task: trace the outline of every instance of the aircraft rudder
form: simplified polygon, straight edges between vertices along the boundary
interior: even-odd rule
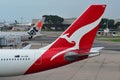
[[[91,47],[92,41],[93,41],[99,26],[100,21],[104,12],[106,5],[91,5],[87,10],[72,23],[69,27],[59,38],[57,42],[57,44],[62,44],[63,41],[65,43],[64,39],[65,40],[70,44],[71,43],[75,44],[74,43],[81,45],[79,44],[81,44],[81,40],[86,40],[82,42],[84,43],[83,44],[87,45],[87,43],[91,45],[85,47],[87,48]],[[89,35],[85,37],[84,37],[85,35]],[[78,47],[84,47],[82,46],[84,45],[80,46]],[[66,43],[65,47],[67,45]],[[91,36],[93,37],[90,37]]]

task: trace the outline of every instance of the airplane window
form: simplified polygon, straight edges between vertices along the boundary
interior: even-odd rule
[[[30,58],[27,59],[30,60]]]
[[[19,58],[16,59],[19,60]]]
[[[26,59],[27,61],[27,58]]]
[[[20,60],[22,60],[21,57]]]

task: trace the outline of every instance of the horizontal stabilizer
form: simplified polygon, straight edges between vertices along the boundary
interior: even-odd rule
[[[91,51],[89,52],[97,52],[98,50],[98,52],[105,47],[94,47],[96,48],[91,48]]]
[[[94,47],[96,48],[91,48],[88,58],[89,56],[89,58],[94,57],[100,55],[100,50],[104,48],[105,47]]]

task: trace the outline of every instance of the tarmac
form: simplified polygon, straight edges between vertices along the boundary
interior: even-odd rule
[[[100,41],[95,40],[93,47],[100,46],[106,47],[102,50],[101,49],[101,54],[102,55],[91,58],[89,58],[85,60],[76,62],[65,66],[50,70],[29,75],[18,76],[12,77],[0,77],[0,80],[120,80],[120,43],[114,43],[110,42]],[[29,42],[33,44],[32,48],[37,48],[41,46],[41,45],[43,46],[43,44],[41,44],[43,40],[42,41],[42,37],[39,41],[39,39],[34,41],[35,40],[29,41]],[[47,41],[46,44],[44,43],[45,44],[44,46],[47,45]],[[47,37],[46,40],[49,40]],[[44,40],[45,42],[45,37]],[[55,38],[51,39],[52,40]],[[49,41],[48,42],[49,44]]]
[[[22,76],[10,77],[4,77],[0,78],[0,80],[120,80],[120,56],[119,51],[113,51],[103,50],[101,55],[96,57],[90,58],[82,61],[76,62],[66,66],[50,70],[34,74]]]

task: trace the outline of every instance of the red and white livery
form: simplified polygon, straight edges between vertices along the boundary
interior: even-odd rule
[[[99,55],[99,50],[103,48],[104,47],[98,47],[92,48],[92,45],[97,31],[103,14],[106,7],[107,6],[103,4],[101,5],[92,5],[79,17],[71,24],[67,30],[60,35],[54,42],[47,46],[39,49],[34,50],[30,49],[24,49],[10,50],[5,49],[0,50],[0,76],[11,76],[24,75],[39,72],[55,68],[69,64],[73,62],[79,61],[91,57]]]

